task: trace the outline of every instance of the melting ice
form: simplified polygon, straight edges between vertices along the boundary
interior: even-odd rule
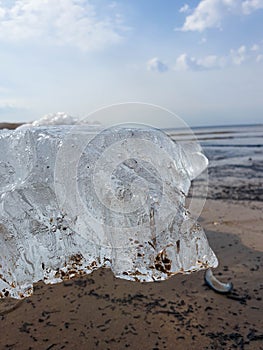
[[[192,180],[206,168],[207,160],[198,147],[184,147],[174,142],[164,133],[156,129],[146,128],[113,127],[104,130],[97,126],[56,125],[42,126],[33,125],[12,131],[0,130],[0,297],[22,298],[31,295],[33,290],[33,283],[42,280],[46,283],[54,283],[104,267],[111,268],[116,277],[137,281],[150,281],[163,280],[177,273],[189,273],[200,269],[217,266],[217,258],[209,246],[203,229],[191,217],[185,207],[185,199]]]

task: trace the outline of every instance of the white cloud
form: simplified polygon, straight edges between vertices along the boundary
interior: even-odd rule
[[[238,0],[201,0],[197,6],[190,15],[187,16],[183,25],[181,29],[183,31],[197,31],[201,32],[208,28],[221,28],[221,22],[227,15],[232,14],[243,14],[248,15],[256,10],[263,9],[263,0],[244,0],[246,1]]]
[[[174,70],[179,71],[192,71],[215,70],[222,69],[228,66],[235,65],[240,65],[246,62],[259,62],[263,61],[263,54],[259,53],[260,48],[256,43],[251,47],[255,50],[248,50],[246,46],[242,45],[236,49],[231,49],[229,53],[221,56],[217,55],[207,55],[203,57],[199,58],[192,56],[190,56],[185,53],[179,55],[176,61],[174,66]]]
[[[223,68],[226,64],[227,59],[225,57],[221,57],[216,55],[209,55],[197,60],[197,65],[202,69],[208,70],[213,69],[218,69]]]
[[[182,53],[177,59],[174,68],[174,70],[178,71],[182,71],[195,70],[198,68],[196,64],[196,59],[192,57],[189,57],[186,53]]]
[[[194,10],[192,14],[186,17],[183,27],[180,29],[183,31],[198,31],[202,32],[207,28],[216,27],[220,27],[223,16],[228,12],[233,12],[238,5],[239,0],[201,0],[197,7]]]
[[[165,63],[161,61],[156,57],[155,57],[151,59],[147,62],[147,70],[152,71],[156,71],[162,73],[168,70],[168,66]]]
[[[190,8],[188,4],[184,4],[179,10],[180,13],[184,13],[188,12]]]
[[[177,59],[174,68],[174,70],[179,71],[190,71],[188,70],[197,71],[206,70],[219,69],[224,67],[226,63],[226,61],[225,57],[221,57],[214,55],[208,55],[198,59],[195,57],[191,57],[186,54],[187,53],[182,53]]]
[[[232,61],[235,65],[239,65],[244,62],[247,58],[247,51],[246,46],[242,45],[236,50],[232,49],[230,52],[230,54]]]
[[[253,51],[258,51],[260,47],[258,46],[260,45],[255,44],[251,46],[250,50]]]
[[[250,14],[250,13],[260,9],[263,9],[263,0],[244,0],[242,4],[242,9],[244,14]]]
[[[59,45],[68,45],[77,47],[83,50],[96,50],[120,42],[122,38],[121,34],[124,29],[116,19],[115,15],[110,16],[95,10],[95,6],[84,0],[59,0],[55,1],[51,0],[16,0],[11,7],[5,6],[0,1],[0,40],[17,42],[34,40],[38,41],[40,40]]]

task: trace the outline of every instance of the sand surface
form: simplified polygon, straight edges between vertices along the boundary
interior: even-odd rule
[[[200,272],[189,275],[179,275],[163,282],[142,284],[116,279],[109,270],[103,269],[96,271],[90,275],[51,286],[38,283],[32,297],[19,302],[8,299],[0,301],[0,349],[123,349],[174,349],[178,350],[183,349],[246,349],[263,350],[263,340],[263,206],[263,202],[240,202],[216,200],[208,200],[202,214],[200,221],[206,232],[211,245],[218,257],[220,265],[215,271],[215,275],[223,281],[232,280],[235,290],[229,295],[217,294],[206,286],[203,279],[204,273]]]

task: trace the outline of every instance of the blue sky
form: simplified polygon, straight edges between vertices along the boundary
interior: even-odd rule
[[[73,0],[1,0],[0,8],[0,121],[26,121],[33,120],[52,112],[63,111],[75,116],[82,117],[99,108],[111,104],[129,101],[137,101],[151,103],[165,107],[176,113],[192,126],[252,123],[262,123],[263,119],[263,0],[197,0],[193,1],[169,0],[98,1]]]

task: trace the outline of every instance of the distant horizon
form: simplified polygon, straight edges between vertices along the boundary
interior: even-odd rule
[[[229,127],[227,128],[236,127],[244,127],[248,126],[250,127],[263,126],[263,123],[245,123],[239,124],[241,123],[237,124],[215,124],[195,125],[188,125],[191,129],[216,128],[220,128]],[[0,126],[4,124],[8,125],[9,124],[17,125],[21,125],[34,122],[34,120],[28,121],[13,121],[11,122],[3,120],[2,122],[0,119]],[[165,130],[174,130],[176,129],[179,130],[184,128],[177,128],[172,126],[170,127],[165,127],[160,129]],[[101,123],[102,126],[105,124]]]
[[[263,125],[263,117],[259,116],[259,117],[249,121],[245,120],[251,117],[249,117],[235,120],[235,116],[233,119],[225,119],[225,123],[219,124],[217,122],[218,117],[216,112],[215,115],[211,114],[208,120],[204,117],[199,118],[203,121],[198,124],[195,118],[187,117],[182,117],[183,113],[179,114],[175,113],[177,115],[188,125],[195,128],[207,127],[214,126],[218,127],[223,126],[229,126],[234,125],[232,126],[253,125]],[[31,123],[44,117],[45,116],[51,114],[60,113],[62,112],[55,112],[53,113],[49,112],[44,114],[33,117],[24,117],[26,118],[20,117],[6,117],[0,115],[0,123],[7,123],[16,124],[23,123],[23,124],[27,123]],[[81,119],[86,118],[91,114],[99,110],[104,108],[108,106],[101,106],[95,109],[90,112],[85,113],[82,115],[64,112],[63,113],[70,115],[75,118]],[[165,128],[173,128],[173,126],[163,127]],[[165,106],[160,106],[161,108],[165,108]],[[221,115],[220,119],[224,119]],[[119,102],[121,104],[126,102]],[[102,124],[104,122],[98,121]],[[263,115],[263,108],[262,113]],[[200,111],[199,114],[200,116]]]

